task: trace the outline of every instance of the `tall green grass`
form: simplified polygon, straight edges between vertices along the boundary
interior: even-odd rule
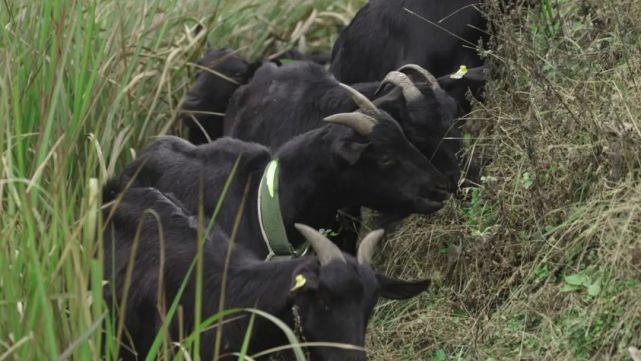
[[[4,70],[0,76],[0,360],[98,359],[102,349],[114,350],[114,343],[101,344],[101,326],[109,317],[101,300],[100,225],[98,214],[101,185],[154,136],[179,129],[176,124],[176,111],[194,69],[193,63],[208,45],[240,48],[242,54],[257,58],[291,48],[327,50],[336,20],[330,13],[340,9],[327,0],[309,1],[180,1],[174,0],[112,1],[23,1],[15,0],[0,3],[0,65]],[[204,30],[198,33],[193,31],[198,23]],[[294,31],[305,24],[305,31]]]

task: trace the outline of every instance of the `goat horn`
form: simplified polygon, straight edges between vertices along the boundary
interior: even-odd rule
[[[383,229],[378,229],[367,234],[361,242],[357,252],[357,259],[359,264],[364,265],[370,265],[374,252],[376,246],[382,237],[383,237],[384,231]]]
[[[358,112],[354,112],[350,113],[340,113],[329,116],[323,119],[332,123],[339,124],[350,127],[359,134],[363,136],[368,136],[372,133],[373,129],[377,122],[376,119],[365,114]]]
[[[388,73],[381,83],[375,93],[378,94],[387,83],[393,84],[401,88],[403,93],[404,98],[408,101],[414,101],[422,98],[422,94],[407,75],[401,72],[397,71],[393,71]]]
[[[340,260],[345,263],[345,259],[339,248],[328,239],[316,230],[306,225],[298,223],[295,223],[295,227],[307,240],[311,245],[320,261],[321,266],[327,265],[329,263],[333,260]]]
[[[399,72],[404,72],[408,70],[414,71],[423,77],[426,82],[430,85],[432,89],[441,89],[440,85],[437,80],[429,71],[418,65],[414,64],[407,64],[398,69]]]
[[[365,113],[372,115],[378,114],[379,112],[378,108],[366,97],[362,94],[353,88],[343,83],[339,83],[340,86],[347,91],[349,95],[359,108],[359,109]]]

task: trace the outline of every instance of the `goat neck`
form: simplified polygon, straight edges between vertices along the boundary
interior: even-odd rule
[[[340,172],[331,155],[331,139],[335,132],[345,131],[342,126],[327,125],[321,128],[300,135],[285,144],[277,153],[280,165],[280,171],[279,175],[281,210],[288,237],[292,245],[297,248],[302,242],[300,233],[295,230],[294,223],[304,223],[318,229],[326,226],[331,223],[338,209],[349,204],[348,195],[340,187]]]
[[[288,297],[291,286],[291,276],[302,262],[308,261],[308,258],[299,258],[288,260],[266,262],[239,254],[232,261],[228,274],[225,308],[255,308],[273,315],[285,322],[289,327],[294,328],[294,322]],[[288,343],[284,336],[272,322],[261,317],[256,317],[253,329],[253,334],[264,335],[272,335],[269,337],[252,339],[251,348],[257,351],[268,349]],[[230,338],[230,344],[240,345],[245,336],[246,320],[242,320],[237,323],[230,323],[222,335]],[[214,278],[220,275],[213,275]]]

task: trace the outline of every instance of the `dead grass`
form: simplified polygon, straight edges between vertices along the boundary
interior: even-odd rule
[[[477,106],[467,125],[477,139],[472,152],[486,163],[483,185],[479,190],[468,190],[462,200],[454,201],[435,217],[413,219],[387,242],[383,265],[388,271],[407,276],[432,275],[436,281],[432,293],[408,304],[380,306],[370,337],[372,360],[408,359],[523,360],[627,360],[627,347],[641,344],[641,135],[641,35],[639,1],[559,1],[553,4],[555,16],[550,22],[541,16],[541,6],[520,8],[504,16],[494,4],[486,9],[495,23],[495,48],[487,56],[500,64],[499,77],[488,86],[486,103]],[[460,246],[462,251],[455,265],[452,260],[452,246]]]

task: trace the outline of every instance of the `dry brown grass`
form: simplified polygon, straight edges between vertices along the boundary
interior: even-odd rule
[[[476,360],[520,359],[525,360],[625,360],[628,346],[641,345],[641,80],[641,1],[559,1],[554,4],[553,26],[546,28],[541,3],[529,9],[520,8],[504,16],[494,4],[486,8],[495,24],[495,49],[487,55],[501,66],[497,79],[488,85],[485,103],[477,106],[467,125],[477,140],[472,148],[476,157],[486,161],[483,185],[450,204],[436,216],[413,219],[387,242],[383,265],[388,271],[409,277],[430,275],[436,279],[431,294],[404,304],[383,304],[379,309],[370,336],[371,354],[373,360],[455,359]],[[462,251],[455,265],[451,260],[453,246],[460,246]]]

